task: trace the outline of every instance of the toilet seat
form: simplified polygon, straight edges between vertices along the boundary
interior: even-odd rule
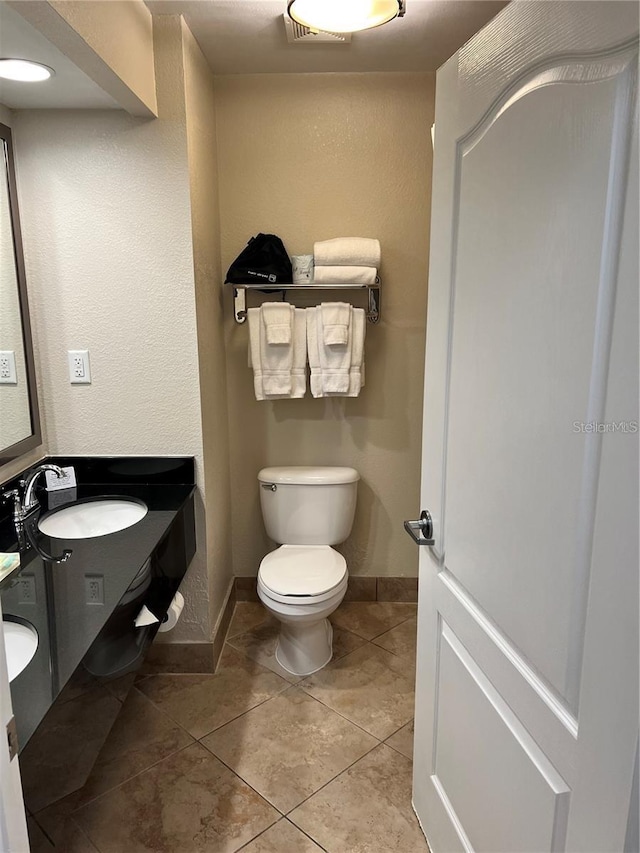
[[[330,546],[298,545],[283,545],[274,551],[267,554],[260,564],[258,575],[258,583],[266,595],[276,601],[294,604],[316,603],[330,598],[346,581],[348,576],[345,558]]]

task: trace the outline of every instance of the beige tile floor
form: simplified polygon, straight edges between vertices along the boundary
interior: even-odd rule
[[[274,657],[278,627],[258,602],[238,603],[216,674],[152,674],[136,682],[85,786],[29,818],[32,853],[55,850],[71,853],[254,853],[420,853],[429,851],[411,807],[411,762],[413,735],[413,688],[415,665],[416,604],[385,602],[345,602],[334,615],[334,660],[320,672],[302,680],[282,671]]]

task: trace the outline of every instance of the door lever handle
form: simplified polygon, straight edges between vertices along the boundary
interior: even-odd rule
[[[404,520],[404,526],[405,530],[418,545],[424,545],[431,546],[435,544],[435,540],[433,537],[433,523],[431,515],[428,510],[423,510],[419,520]]]

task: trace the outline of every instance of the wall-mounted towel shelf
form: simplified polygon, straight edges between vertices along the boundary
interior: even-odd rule
[[[253,284],[233,284],[234,312],[235,321],[240,324],[244,323],[247,317],[246,291],[278,292],[284,294],[289,291],[302,291],[306,292],[327,291],[358,291],[367,290],[367,306],[366,313],[367,321],[374,324],[379,321],[380,313],[380,282],[370,285],[346,284],[327,284],[317,285],[313,284],[305,285],[285,284],[275,285]]]

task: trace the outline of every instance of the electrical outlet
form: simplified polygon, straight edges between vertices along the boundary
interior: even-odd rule
[[[104,579],[102,575],[85,575],[85,593],[86,603],[93,605],[100,605],[104,604]]]
[[[17,379],[15,357],[15,353],[12,351],[0,351],[0,384],[17,384]]]
[[[68,356],[69,378],[71,384],[91,384],[91,376],[88,350],[79,350],[77,351],[68,351]]]
[[[35,576],[31,574],[24,574],[19,577],[17,585],[18,587],[18,600],[20,604],[33,604],[37,603]]]

